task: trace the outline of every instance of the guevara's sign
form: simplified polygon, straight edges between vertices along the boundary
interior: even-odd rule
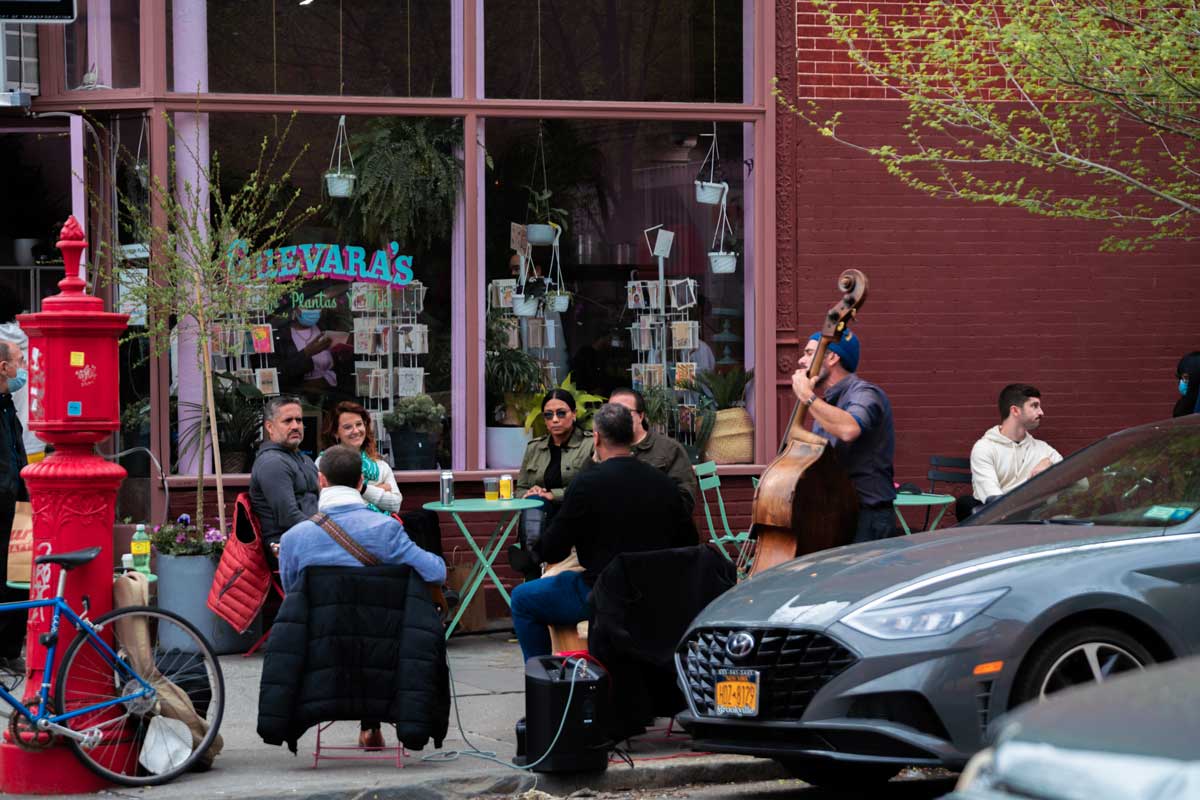
[[[321,243],[292,245],[252,253],[250,242],[238,239],[231,244],[228,253],[228,260],[239,267],[238,271],[256,280],[289,280],[297,278],[327,278],[350,281],[360,281],[393,286],[403,286],[411,283],[414,277],[412,268],[413,256],[401,255],[399,243],[392,241],[386,249],[376,250],[369,257],[366,248]]]

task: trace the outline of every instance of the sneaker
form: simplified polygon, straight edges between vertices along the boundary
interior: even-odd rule
[[[359,739],[359,746],[365,750],[370,751],[377,751],[383,749],[385,743],[381,729],[377,728],[360,732]]]

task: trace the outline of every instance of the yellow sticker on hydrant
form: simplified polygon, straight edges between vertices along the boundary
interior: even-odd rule
[[[70,366],[75,367],[81,367],[85,365],[85,354],[82,352],[72,351],[70,354]]]

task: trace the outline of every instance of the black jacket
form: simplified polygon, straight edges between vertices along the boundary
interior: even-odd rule
[[[660,470],[628,456],[610,458],[580,473],[567,488],[562,505],[538,545],[539,555],[552,564],[567,558],[573,545],[584,569],[584,580],[591,585],[617,554],[695,545],[699,540],[694,522],[685,508],[674,481]]]
[[[319,492],[317,467],[308,456],[269,441],[261,446],[252,468],[249,492],[252,509],[260,521],[263,539],[267,542],[277,542],[283,534],[294,525],[310,518],[317,513]]]
[[[325,721],[367,719],[396,724],[398,738],[408,749],[421,750],[430,739],[440,749],[448,728],[450,696],[444,629],[423,581],[408,566],[379,566],[371,567],[307,567],[301,588],[286,595],[269,638],[260,687],[257,732],[268,745],[285,743],[295,753],[297,740],[312,726]]]
[[[11,494],[21,500],[28,499],[19,472],[27,464],[23,438],[23,428],[18,418],[11,393],[0,394],[0,492]]]
[[[591,596],[593,609],[588,638],[588,651],[608,668],[614,695],[623,699],[609,714],[610,735],[617,741],[639,733],[646,722],[655,716],[672,716],[686,706],[675,679],[674,652],[690,623],[710,602],[736,583],[736,568],[713,544],[689,547],[619,555],[610,562],[595,585]]]

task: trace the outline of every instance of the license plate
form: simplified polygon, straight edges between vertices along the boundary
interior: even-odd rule
[[[758,710],[759,671],[753,670],[720,669],[717,673],[715,712],[719,715],[746,717],[757,716]]]

